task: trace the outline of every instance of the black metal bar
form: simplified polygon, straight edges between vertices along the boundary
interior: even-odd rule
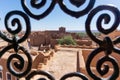
[[[76,70],[78,72],[80,72],[80,60],[79,55],[79,51],[77,51],[77,59],[76,63],[77,61],[76,65],[77,63]]]
[[[25,13],[17,10],[8,12],[8,14],[6,15],[4,23],[7,31],[12,35],[12,38],[10,38],[0,31],[0,38],[9,43],[11,44],[7,46],[0,51],[0,59],[8,50],[13,49],[15,53],[9,56],[7,60],[7,67],[9,72],[13,75],[18,78],[24,77],[27,79],[25,80],[29,80],[36,75],[43,75],[47,77],[47,78],[51,80],[55,80],[55,79],[50,73],[43,71],[31,71],[32,65],[32,59],[30,54],[24,47],[19,45],[19,44],[23,42],[27,39],[31,32],[31,25],[29,17],[39,20],[40,19],[42,19],[52,12],[52,11],[57,3],[58,4],[61,10],[70,16],[78,18],[87,14],[88,14],[85,24],[85,26],[86,32],[91,39],[97,44],[99,45],[99,47],[93,50],[88,57],[87,61],[86,62],[86,70],[90,77],[95,80],[115,80],[119,77],[120,71],[119,67],[118,62],[111,54],[113,54],[113,52],[115,52],[114,54],[120,54],[120,50],[113,46],[120,42],[120,37],[116,38],[118,39],[111,40],[111,39],[108,35],[109,34],[116,30],[118,28],[120,21],[120,11],[116,7],[109,5],[102,5],[92,9],[96,1],[97,0],[89,0],[87,7],[80,11],[74,11],[69,9],[64,3],[65,0],[51,0],[50,6],[44,12],[37,15],[29,9],[26,3],[27,0],[21,0],[21,4]],[[107,24],[108,24],[112,18],[111,17],[108,13],[102,13],[97,19],[96,23],[95,23],[97,28],[99,32],[105,35],[107,35],[103,40],[100,39],[92,33],[91,26],[92,19],[93,19],[95,15],[101,11],[105,11],[103,10],[107,10],[114,14],[115,20],[114,19],[113,24],[110,28],[106,29],[103,28],[102,22],[104,21],[106,25]],[[80,73],[80,60],[79,51],[77,51],[76,72],[66,74],[59,80],[65,80],[72,77],[77,77],[84,80],[88,80],[87,76],[82,73]],[[21,16],[24,20],[26,28],[25,34],[20,38],[19,39],[17,38],[18,32],[19,34],[22,29],[22,25],[19,19],[18,18],[14,18],[11,22],[12,26],[15,26],[17,23],[17,28],[14,30],[10,29],[9,26],[9,22],[8,22],[13,15]],[[30,6],[33,8],[39,9],[45,6],[45,5],[48,0],[41,0],[41,2],[37,3],[37,0],[29,0],[30,2]],[[101,75],[99,76],[96,74],[95,74],[91,67],[92,60],[101,52],[104,52],[105,55],[99,58],[96,64],[96,71]],[[76,7],[80,7],[84,4],[86,0],[68,0],[69,3]],[[22,71],[24,67],[25,63],[25,61],[23,57],[18,54],[19,50],[23,51],[28,60],[27,63],[28,63],[27,66],[26,70]],[[113,66],[113,73],[109,76],[105,78],[103,76],[108,73],[110,69],[109,65],[105,64],[103,64],[107,62],[110,62]],[[19,62],[14,62],[14,65],[11,66],[13,58],[19,60]],[[20,72],[17,71],[13,69],[13,66],[20,71]],[[47,80],[44,78],[40,78],[37,80]],[[105,65],[104,66],[104,67],[101,66]]]

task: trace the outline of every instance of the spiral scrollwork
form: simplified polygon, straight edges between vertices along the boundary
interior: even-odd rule
[[[26,30],[24,36],[22,36],[19,40],[18,38],[17,43],[20,43],[26,40],[28,37],[31,31],[30,22],[30,21],[27,15],[20,11],[13,11],[11,12],[10,12],[6,15],[5,20],[5,26],[8,32],[13,35],[17,35],[19,32],[20,34],[20,32],[22,28],[22,24],[21,23],[23,22],[19,22],[21,21],[17,18],[14,18],[12,21],[12,26],[16,26],[14,25],[17,24],[17,28],[14,30],[13,31],[10,27],[9,29],[9,20],[11,17],[12,16],[16,15],[20,16],[24,19],[26,26],[25,24]],[[10,42],[14,42],[15,41],[9,40],[6,41],[12,43]],[[7,40],[3,37],[2,36],[4,35],[0,36],[5,40]]]
[[[71,16],[72,16],[77,18],[86,14],[93,8],[95,1],[96,0],[90,0],[88,6],[84,9],[80,11],[75,11],[68,9],[64,3],[64,0],[50,0],[52,1],[48,9],[42,13],[38,15],[33,13],[28,7],[26,4],[26,0],[21,0],[21,3],[23,8],[27,14],[33,18],[37,19],[41,19],[47,16],[53,9],[56,3],[59,2],[57,3],[61,6],[60,7],[63,11]],[[37,3],[37,1],[35,0],[31,0],[30,3],[30,5],[34,8],[39,9],[45,6],[46,2],[46,0],[41,0],[41,2]],[[86,2],[86,0],[69,0],[70,3],[75,6],[78,7],[78,8]]]
[[[27,64],[25,63],[25,61],[23,57],[18,54],[12,54],[12,55],[10,55],[10,57],[8,58],[8,60],[7,60],[7,67],[10,73],[11,72],[14,76],[19,77],[19,78],[24,76],[27,75],[31,69],[31,66],[32,66],[32,60],[31,57],[27,50],[25,50],[25,48],[22,47],[19,47],[19,50],[22,50],[25,54],[28,60]],[[14,62],[14,64],[12,64],[12,60],[17,59],[18,61]],[[16,69],[13,69],[13,65]],[[23,70],[25,66],[25,70]],[[16,71],[17,68],[18,70]],[[19,71],[21,71],[19,72]],[[22,71],[23,70],[23,71]]]
[[[114,57],[108,56],[104,56],[106,57],[102,57],[97,63],[97,69],[100,74],[103,75],[107,74],[107,73],[109,70],[109,66],[105,64],[104,67],[105,68],[101,70],[102,66],[102,64],[106,62],[107,61],[112,63],[114,70],[112,77],[111,74],[109,78],[108,76],[108,80],[113,80],[117,79],[117,78],[119,75],[119,70],[118,72],[119,68],[119,67],[117,63],[116,59],[112,58]]]
[[[37,3],[37,0],[31,0],[31,2],[30,2],[33,7],[38,9],[43,6],[45,5],[46,1],[47,0],[42,0],[41,3]]]
[[[116,59],[114,59],[114,58],[110,56],[106,56],[99,59],[96,66],[97,66],[97,70],[100,75],[102,76],[106,74],[107,74],[108,70],[109,72],[109,67],[106,63],[105,65],[104,63],[107,61],[111,63],[112,63],[114,71],[112,75],[111,75],[106,78],[99,77],[93,72],[92,71],[91,67],[90,66],[92,65],[90,65],[92,61],[98,53],[102,52],[103,51],[105,50],[101,48],[98,48],[94,50],[89,56],[86,63],[86,67],[87,71],[92,78],[96,80],[104,80],[102,79],[111,80],[116,80],[119,75],[119,67],[117,63]],[[102,65],[104,64],[104,67],[103,69]]]
[[[48,78],[48,79],[41,77],[43,78],[36,79],[39,80],[49,80],[47,79],[51,80],[55,80],[55,79],[50,73],[43,71],[32,71],[26,78],[26,80],[31,80],[33,76],[34,77],[36,75],[42,75]]]
[[[91,53],[88,58],[86,63],[86,67],[87,71],[92,78],[96,80],[101,80],[105,79],[110,80],[116,80],[119,75],[119,67],[117,62],[115,58],[113,56],[112,58],[112,54],[111,56],[112,52],[120,53],[120,51],[114,47],[115,46],[113,45],[118,43],[118,39],[116,39],[112,41],[110,37],[108,36],[103,38],[105,39],[101,40],[100,40],[93,34],[91,28],[90,30],[91,24],[90,26],[93,16],[94,18],[94,15],[101,11],[106,10],[110,11],[114,14],[115,20],[112,26],[113,27],[107,28],[109,29],[104,29],[102,25],[102,21],[104,20],[106,25],[107,24],[110,22],[111,18],[109,14],[105,13],[99,16],[99,18],[97,20],[97,25],[96,23],[98,31],[104,34],[105,35],[107,35],[115,30],[118,26],[120,22],[120,13],[118,9],[112,6],[104,5],[101,6],[98,6],[98,7],[92,10],[88,16],[87,20],[86,21],[86,31],[90,38],[98,44],[99,44],[99,48],[96,49],[92,52]],[[109,65],[108,64],[104,64],[104,63],[109,62],[112,64],[113,68],[113,74],[112,74],[106,78],[99,77],[92,71],[91,66],[92,61],[100,52],[104,52],[106,54],[103,57],[99,58],[97,63],[96,65],[96,69],[101,76],[103,76],[108,73],[108,72],[110,69]]]
[[[107,25],[109,23],[111,19],[109,14],[105,13],[99,16],[99,18],[97,20],[97,25],[96,23],[97,27],[98,31],[99,31],[104,34],[108,34],[115,30],[118,26],[120,22],[120,12],[116,7],[105,5],[101,5],[103,6],[99,6],[91,11],[87,18],[85,25],[86,31],[90,38],[94,41],[100,45],[102,42],[102,41],[95,37],[92,32],[91,28],[91,24],[92,20],[95,15],[96,14],[101,11],[107,10],[112,12],[114,14],[115,18],[114,22],[111,28],[107,29],[104,29],[102,25],[102,21],[104,20]]]
[[[95,0],[90,0],[88,6],[84,9],[80,11],[75,11],[68,9],[64,3],[64,0],[58,0],[58,2],[60,6],[61,9],[66,13],[74,17],[79,18],[79,17],[84,15],[88,13],[93,7],[95,2]],[[84,4],[86,0],[69,0],[71,4],[76,5],[74,6],[79,7]]]
[[[11,73],[15,76],[18,77],[22,77],[28,74],[31,69],[32,63],[32,59],[28,51],[23,47],[19,46],[19,42],[20,43],[26,40],[28,37],[31,31],[30,22],[30,21],[27,15],[24,13],[20,11],[12,11],[8,13],[5,18],[5,26],[7,30],[11,35],[12,37],[10,38],[6,36],[6,35],[1,32],[0,33],[0,37],[9,43],[11,44],[7,46],[0,51],[1,54],[0,55],[1,58],[3,54],[4,55],[5,52],[11,49],[14,49],[15,55],[14,53],[9,56],[7,60],[7,67],[10,73]],[[19,34],[22,29],[22,24],[21,24],[22,22],[17,18],[12,18],[11,23],[12,27],[13,26],[17,25],[17,28],[14,30],[12,30],[9,26],[9,21],[12,16],[16,16],[15,15],[19,16],[23,18],[26,24],[25,27],[26,25],[26,30],[22,37],[18,39],[17,36],[18,38],[18,32]],[[23,52],[25,55],[28,61],[28,63],[26,64],[24,59],[21,55],[17,54],[20,52],[18,52],[19,50],[23,51]],[[14,60],[15,59],[19,62],[13,62]],[[25,68],[26,70],[23,69]]]
[[[88,79],[84,74],[77,72],[73,72],[75,73],[69,73],[63,76],[60,80],[65,80],[72,77],[77,77],[84,80],[88,80]]]
[[[85,25],[86,31],[89,37],[95,42],[99,45],[99,47],[92,51],[88,58],[86,62],[86,69],[89,75],[95,80],[104,80],[102,79],[109,80],[116,80],[118,77],[120,72],[119,71],[119,66],[117,60],[111,55],[114,54],[120,55],[120,50],[115,47],[116,44],[120,43],[120,37],[117,38],[113,40],[108,36],[108,34],[114,31],[118,26],[120,22],[120,12],[116,7],[108,5],[103,5],[99,6],[92,10],[90,9],[92,9],[94,5],[96,0],[87,0],[89,1],[87,6],[83,9],[76,11],[72,10],[65,4],[64,4],[66,0],[21,0],[21,3],[24,10],[29,16],[33,18],[38,20],[43,18],[50,14],[54,8],[57,3],[63,11],[67,14],[74,17],[78,18],[86,14],[90,11],[90,12],[88,15]],[[30,80],[33,77],[37,75],[40,75],[41,78],[37,79],[40,80],[45,80],[49,79],[51,80],[55,80],[55,79],[50,73],[43,71],[38,71],[40,70],[30,72],[32,65],[32,60],[31,56],[27,50],[23,47],[19,45],[21,43],[27,39],[31,31],[31,27],[29,17],[24,13],[20,11],[12,11],[8,13],[5,18],[5,26],[7,30],[12,36],[11,38],[10,38],[0,31],[0,37],[7,42],[11,44],[3,48],[0,52],[0,59],[5,53],[5,52],[11,49],[14,49],[14,53],[10,54],[10,55],[7,60],[7,67],[9,72],[13,75],[19,78],[24,77],[25,77],[26,80]],[[107,36],[104,37],[103,40],[100,39],[92,33],[91,26],[92,21],[96,14],[97,14],[101,11],[105,11],[104,10],[110,11],[113,15],[114,18],[115,16],[112,26],[110,26],[110,28],[105,29],[103,26],[103,21],[105,25],[110,23],[112,18],[110,14],[106,13],[102,13],[98,18],[96,22],[96,25],[99,32]],[[73,72],[75,73],[69,73],[63,76],[60,80],[65,80],[72,77],[77,77],[84,80],[88,80],[88,79],[84,74],[77,72]],[[69,3],[78,8],[80,8],[88,1],[86,0],[68,0]],[[92,63],[94,60],[101,52],[104,56],[100,57],[96,63],[95,70],[99,75],[98,75],[93,71],[92,67]],[[24,35],[22,37],[18,38],[18,34],[22,31],[23,27],[22,23],[23,20],[20,20],[19,18],[20,17],[24,19],[25,27],[26,27],[26,31],[24,31]],[[113,73],[109,76],[105,77],[104,75],[105,75],[110,72],[111,67],[110,64],[111,66],[112,64]],[[39,10],[37,9],[41,10],[41,12],[39,13],[35,13],[31,10]],[[42,12],[41,8],[42,9],[47,4],[48,8]],[[19,54],[19,50],[21,50],[23,52],[25,57]],[[14,29],[10,28],[10,25],[13,27],[17,26],[17,28],[13,30]],[[18,18],[14,18],[16,16],[14,15],[19,16]],[[41,77],[42,76],[46,77],[45,78]],[[51,1],[49,2],[47,3],[47,1]],[[10,17],[15,16],[12,18]],[[12,20],[11,21],[11,22],[8,21]],[[111,63],[109,64],[106,63]],[[27,4],[28,2],[28,6]],[[26,61],[27,59],[27,63]]]
[[[26,4],[26,1],[28,0],[21,0],[21,3],[24,10],[27,14],[33,18],[38,19],[38,20],[43,18],[47,16],[53,9],[56,3],[56,0],[51,0],[51,1],[50,5],[46,11],[42,13],[37,15],[32,12],[28,7]],[[46,2],[46,0],[41,0],[41,2],[37,3],[37,1],[35,0],[31,0],[30,3],[31,3],[31,7],[38,9],[39,9],[45,6]]]

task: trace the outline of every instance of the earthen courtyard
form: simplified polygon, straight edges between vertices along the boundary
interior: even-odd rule
[[[72,48],[71,49],[67,48],[62,48],[57,52],[55,53],[53,58],[50,62],[49,61],[47,65],[45,65],[45,66],[42,70],[48,71],[49,72],[54,76],[56,76],[54,77],[58,80],[60,80],[60,78],[64,75],[68,73],[75,72],[76,72],[77,64],[77,53],[78,49]]]

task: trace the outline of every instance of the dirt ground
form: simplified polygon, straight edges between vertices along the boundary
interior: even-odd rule
[[[76,49],[70,48],[72,49],[68,48],[61,48],[60,51],[56,52],[53,57],[48,63],[47,66],[46,64],[42,70],[49,72],[54,76],[56,80],[60,80],[60,78],[64,75],[68,73],[75,72],[76,72],[77,65],[76,67],[77,63],[76,65],[77,61],[76,63],[77,59],[76,56],[77,58],[77,53],[78,49]],[[68,80],[72,80],[74,79],[70,79]],[[75,80],[79,80],[81,79],[77,79]]]

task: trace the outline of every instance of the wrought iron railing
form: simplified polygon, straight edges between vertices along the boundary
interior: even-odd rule
[[[119,43],[120,38],[118,37],[117,39],[113,40],[108,36],[101,40],[95,36],[92,32],[91,27],[91,23],[94,16],[99,12],[103,10],[107,10],[112,12],[114,14],[115,18],[115,20],[111,28],[107,29],[104,29],[102,25],[102,23],[103,19],[106,24],[110,22],[111,18],[109,14],[105,13],[99,16],[99,17],[97,20],[97,24],[96,24],[98,31],[106,35],[112,32],[118,27],[120,20],[120,13],[118,9],[116,7],[108,5],[102,5],[97,7],[93,9],[93,7],[96,1],[94,0],[89,0],[89,3],[87,7],[81,11],[75,11],[68,9],[64,3],[64,0],[51,0],[50,6],[49,7],[46,11],[39,15],[35,15],[26,5],[26,1],[28,0],[21,0],[21,4],[23,8],[23,10],[27,13],[25,13],[21,11],[11,11],[6,15],[5,20],[5,26],[7,30],[12,36],[12,38],[10,38],[1,32],[0,33],[0,37],[5,41],[11,43],[11,44],[7,46],[2,50],[0,52],[0,57],[2,57],[5,53],[7,51],[13,48],[16,53],[9,56],[7,60],[7,67],[10,73],[18,78],[24,77],[27,79],[25,80],[30,80],[33,76],[38,75],[44,75],[49,78],[47,79],[54,80],[56,79],[50,74],[44,71],[31,71],[32,63],[31,55],[29,53],[24,47],[19,45],[21,43],[26,40],[31,32],[31,24],[29,17],[39,20],[42,19],[52,12],[51,11],[54,9],[54,8],[56,4],[59,4],[60,8],[67,14],[74,17],[78,18],[85,15],[86,14],[88,14],[88,16],[86,20],[85,27],[87,33],[91,39],[99,45],[100,46],[93,51],[92,51],[87,60],[86,65],[86,70],[91,78],[95,80],[104,80],[102,79],[109,80],[115,80],[118,78],[120,71],[119,73],[119,68],[118,63],[111,54],[114,52],[117,54],[120,54],[120,50],[113,46]],[[108,73],[109,69],[110,69],[108,65],[104,65],[104,69],[101,68],[103,68],[102,66],[106,61],[110,62],[113,66],[113,74],[112,74],[106,78],[100,77],[97,76],[91,69],[91,65],[90,65],[92,61],[100,52],[104,52],[106,56],[102,56],[98,61],[96,65],[96,71],[102,76]],[[20,21],[18,18],[14,18],[12,21],[12,25],[13,27],[16,23],[18,26],[16,30],[14,30],[10,29],[9,26],[8,21],[13,15],[17,15],[22,17],[24,20],[26,24],[26,30],[24,36],[18,39],[17,36],[18,32],[19,34],[22,29],[22,26]],[[14,67],[20,70],[22,70],[23,69],[25,64],[24,57],[20,56],[18,50],[22,50],[26,56],[28,60],[28,62],[26,70],[24,71],[19,72],[13,69],[13,65],[11,65],[11,61],[15,58],[20,61],[18,62],[20,63],[16,62],[14,63]],[[65,74],[60,80],[66,80],[67,78],[75,76],[84,80],[89,80],[89,79],[86,74],[85,76],[83,73],[78,72],[74,72],[74,73]],[[36,3],[36,0],[30,0],[31,6],[37,9],[39,9],[45,5],[46,4],[46,0],[41,0],[41,2],[40,3]],[[69,0],[69,2],[77,7],[79,7],[83,4],[84,4],[86,0]],[[39,78],[39,80],[47,80],[44,78]]]

